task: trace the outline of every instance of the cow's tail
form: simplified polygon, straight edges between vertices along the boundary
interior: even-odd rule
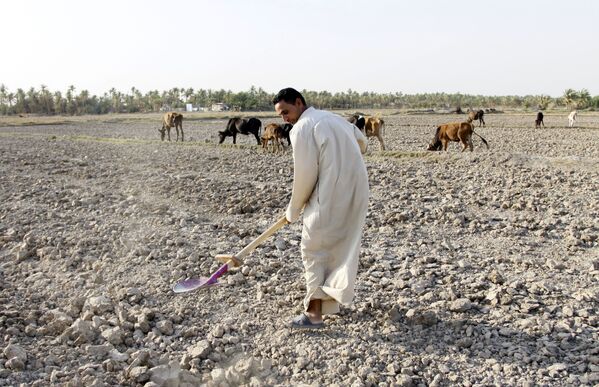
[[[436,143],[440,141],[441,126],[438,126],[436,130],[435,135],[433,141],[433,143]]]
[[[486,140],[481,136],[477,133],[473,131],[472,133],[476,135],[480,138],[481,138],[481,139],[486,146],[488,150],[489,148],[489,146]]]

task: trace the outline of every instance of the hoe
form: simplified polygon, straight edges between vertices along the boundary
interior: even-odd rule
[[[242,259],[254,250],[258,246],[282,227],[288,223],[287,218],[284,216],[239,252],[234,255],[223,254],[217,255],[215,258],[224,264],[220,268],[209,277],[190,278],[177,282],[172,288],[175,293],[181,293],[188,292],[193,290],[207,288],[218,284],[217,279],[226,273],[230,267],[239,267],[242,263]]]

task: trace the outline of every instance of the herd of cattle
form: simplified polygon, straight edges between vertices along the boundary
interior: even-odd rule
[[[219,132],[219,144],[223,143],[228,136],[233,137],[233,144],[236,144],[237,134],[254,135],[257,144],[267,151],[271,150],[276,152],[285,148],[284,139],[287,143],[287,147],[291,145],[289,134],[293,126],[288,123],[281,124],[271,123],[266,125],[261,134],[262,122],[255,117],[247,118],[236,117],[229,119],[225,130]],[[478,120],[480,126],[486,126],[483,110],[471,111],[470,110],[466,122],[455,122],[441,125],[436,128],[435,136],[426,150],[433,151],[447,150],[448,142],[461,142],[463,146],[462,152],[469,148],[473,152],[472,134],[477,135],[481,139],[488,149],[489,145],[485,139],[474,131],[474,122]],[[375,116],[366,116],[359,114],[353,114],[347,120],[356,126],[368,137],[376,137],[380,143],[381,150],[386,150],[383,138],[384,132],[384,120]],[[183,115],[175,112],[169,112],[163,115],[162,128],[158,130],[164,142],[166,136],[171,142],[170,129],[175,127],[177,134],[177,141],[179,141],[179,132],[182,141],[184,141],[184,134],[182,125]],[[535,128],[544,127],[544,114],[538,111],[535,122]],[[573,126],[577,118],[577,111],[573,110],[568,117],[569,128]]]

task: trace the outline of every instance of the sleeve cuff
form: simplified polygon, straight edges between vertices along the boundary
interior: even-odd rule
[[[299,219],[300,215],[300,209],[293,209],[290,205],[287,209],[285,214],[287,219],[289,223],[293,223],[297,221]]]

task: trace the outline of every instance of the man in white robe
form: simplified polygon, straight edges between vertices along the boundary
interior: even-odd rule
[[[285,216],[289,222],[297,221],[303,208],[303,224],[301,250],[305,273],[307,295],[304,300],[305,313],[293,319],[291,326],[301,328],[319,328],[323,326],[322,315],[338,313],[340,304],[347,305],[353,300],[362,234],[368,206],[369,191],[367,171],[361,154],[366,151],[367,140],[357,127],[338,115],[308,107],[303,96],[291,87],[280,91],[273,101],[277,113],[287,122],[294,124],[290,134],[293,149],[294,175],[292,194]]]

